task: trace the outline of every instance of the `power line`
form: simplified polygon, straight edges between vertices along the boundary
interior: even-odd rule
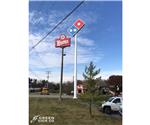
[[[83,4],[85,0],[82,1],[69,13],[57,24],[55,25],[57,26],[53,26],[55,27],[51,30],[40,40],[30,49],[30,53],[33,49],[35,49],[36,46],[40,44],[38,43],[40,43],[51,33],[65,20],[77,9]]]
[[[38,57],[40,62],[43,66],[48,67],[42,59],[39,52],[35,50],[36,54]]]
[[[48,67],[42,59],[39,52],[37,50],[36,52],[36,48],[34,51],[36,54],[36,56],[38,56],[40,62],[43,66]],[[31,41],[32,46],[33,44],[33,42]],[[30,54],[29,55],[30,57]]]

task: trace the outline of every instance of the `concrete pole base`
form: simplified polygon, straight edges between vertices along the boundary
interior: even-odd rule
[[[77,99],[77,97],[73,97],[73,99]]]

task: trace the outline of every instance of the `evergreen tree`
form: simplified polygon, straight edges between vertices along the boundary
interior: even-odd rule
[[[92,63],[94,62],[90,62],[89,66],[86,66],[85,69],[85,73],[84,71],[83,76],[86,82],[87,91],[86,95],[87,93],[89,97],[88,101],[89,99],[89,111],[91,118],[92,116],[92,108],[93,98],[96,88],[96,82],[95,77],[100,73],[100,69],[96,70],[95,68],[97,67]]]

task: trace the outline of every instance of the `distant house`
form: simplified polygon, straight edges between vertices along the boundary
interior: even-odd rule
[[[80,93],[84,93],[83,86],[82,84],[78,84],[77,87],[77,92]]]
[[[109,89],[108,85],[105,81],[105,80],[100,79],[102,78],[97,78],[96,81],[96,87],[99,94],[104,94],[108,93]]]
[[[104,80],[98,79],[96,79],[96,89],[95,90],[99,92],[97,93],[103,93],[103,94],[107,93],[108,89],[108,85],[107,84]],[[85,85],[84,81],[79,81],[81,80],[77,81],[77,93],[80,94],[85,93],[87,91],[86,84]]]
[[[80,94],[85,93],[86,89],[86,88],[82,81],[78,81],[77,84],[77,93]]]

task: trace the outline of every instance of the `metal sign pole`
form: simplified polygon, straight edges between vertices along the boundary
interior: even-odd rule
[[[62,51],[61,64],[61,73],[60,84],[60,88],[59,86],[60,90],[59,93],[60,91],[59,95],[60,93],[59,99],[61,102],[62,98],[62,88],[63,76],[63,61],[64,51],[64,47],[62,47]]]
[[[75,51],[74,56],[74,94],[73,99],[77,99],[77,33],[75,36],[75,49],[74,53]]]
[[[62,99],[62,90],[63,76],[63,64],[64,56],[67,54],[64,54],[64,49],[65,47],[69,47],[70,45],[71,38],[66,38],[68,37],[63,34],[61,34],[61,36],[59,38],[55,39],[55,47],[57,48],[61,48],[62,49],[61,64],[61,70],[60,79],[59,94],[59,98],[60,102]]]

